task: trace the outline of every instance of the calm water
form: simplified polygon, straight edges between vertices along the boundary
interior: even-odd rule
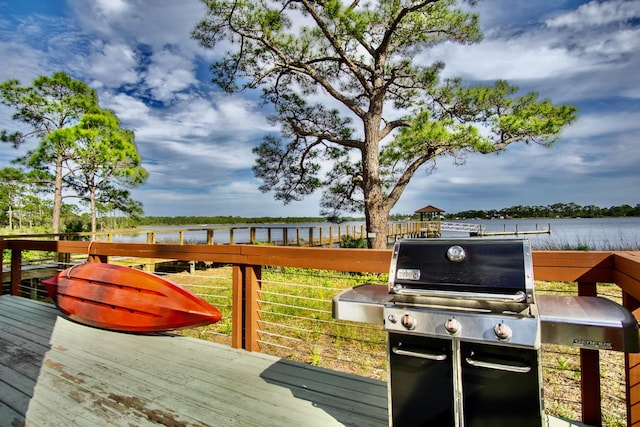
[[[534,249],[575,249],[579,247],[587,248],[591,250],[612,250],[616,249],[631,250],[640,250],[640,217],[626,217],[624,218],[545,219],[480,220],[458,221],[449,221],[479,224],[483,226],[486,232],[516,231],[516,225],[519,231],[525,231],[551,228],[551,234],[537,234],[522,236],[529,239]],[[456,237],[464,234],[451,232],[444,235],[444,237]]]
[[[534,249],[574,249],[581,247],[593,250],[640,250],[640,217],[626,218],[561,219],[472,220],[447,221],[481,224],[486,232],[515,232],[516,226],[520,232],[551,227],[551,234],[537,234],[522,236],[530,240]],[[234,232],[234,242],[245,243],[249,241],[249,233],[246,227],[256,227],[258,241],[267,241],[267,227],[285,227],[289,229],[289,239],[295,238],[295,228],[300,227],[300,238],[307,240],[309,235],[308,227],[324,227],[323,233],[328,233],[328,223],[301,223],[299,224],[276,224],[260,225],[252,224],[193,226],[193,228],[208,227],[213,228],[237,228]],[[157,242],[175,242],[178,238],[177,233],[162,233],[163,230],[184,228],[175,226],[165,227],[145,227],[144,230],[157,231]],[[203,231],[184,232],[185,243],[204,243],[206,236]],[[146,234],[124,236],[116,236],[113,241],[146,242]],[[215,231],[214,236],[215,243],[229,243],[229,231]],[[454,232],[444,232],[443,237],[468,237],[468,233]],[[272,240],[278,240],[282,238],[281,230],[272,229]],[[314,229],[314,238],[318,238],[318,230]],[[358,227],[363,223],[348,223]],[[342,224],[342,233],[345,233],[345,224]]]

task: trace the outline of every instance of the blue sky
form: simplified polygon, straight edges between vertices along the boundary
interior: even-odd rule
[[[146,215],[318,216],[320,193],[286,206],[257,190],[261,182],[252,176],[253,148],[273,129],[254,94],[230,95],[221,93],[210,81],[208,66],[215,58],[215,52],[202,49],[189,35],[205,11],[198,0],[0,0],[0,81],[15,78],[28,85],[37,77],[61,70],[97,89],[102,107],[113,109],[126,127],[135,131],[138,148],[150,177],[146,185],[133,190],[133,197],[143,203]],[[533,90],[557,103],[570,103],[579,107],[579,119],[565,131],[552,149],[519,144],[498,155],[470,155],[463,166],[455,166],[450,159],[441,159],[433,173],[419,171],[392,212],[406,214],[431,203],[449,212],[477,209],[495,209],[517,205],[547,205],[560,202],[602,206],[640,204],[640,1],[481,0],[475,8],[479,14],[485,37],[481,43],[469,46],[442,45],[417,59],[442,59],[447,65],[443,76],[460,76],[466,81],[484,84],[502,78],[526,91]],[[19,150],[0,144],[0,168],[35,144],[35,140]],[[10,110],[0,105],[0,128],[15,129]]]

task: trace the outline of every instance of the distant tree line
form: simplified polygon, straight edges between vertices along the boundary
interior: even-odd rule
[[[171,225],[228,224],[284,224],[307,223],[319,223],[330,222],[327,218],[323,217],[251,217],[229,216],[145,216],[137,219],[137,224],[142,226],[165,225]],[[364,221],[363,217],[341,217],[338,222],[345,222]]]
[[[586,218],[609,217],[636,217],[640,216],[640,204],[633,206],[626,204],[618,206],[604,207],[600,207],[593,205],[582,206],[575,203],[557,203],[552,205],[542,206],[525,206],[519,205],[497,210],[471,210],[445,215],[446,218],[474,219],[475,218],[485,219],[500,218],[554,218],[558,217],[562,218],[575,217]]]
[[[146,216],[139,219],[139,224],[144,226],[159,225],[187,225],[210,224],[256,224],[279,223],[297,223],[324,222],[327,220],[322,217],[260,217],[250,218],[235,216]]]

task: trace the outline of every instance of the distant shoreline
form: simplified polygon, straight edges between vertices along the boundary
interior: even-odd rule
[[[247,217],[225,216],[204,217],[200,216],[178,216],[174,217],[164,216],[147,216],[142,217],[138,226],[185,226],[255,224],[286,224],[315,223],[338,224],[357,222],[365,222],[365,217],[349,217],[341,218],[341,223],[335,223],[329,222],[325,217]],[[499,216],[491,217],[466,217],[455,214],[446,215],[441,219],[449,221],[463,220],[467,221],[472,220],[487,220],[494,221],[517,220],[537,220],[542,221],[558,219],[631,218],[638,218],[640,215],[598,216],[577,216],[573,215],[561,216],[527,216],[517,217],[507,216],[503,217]],[[416,215],[394,215],[389,218],[389,221],[418,221],[421,219]]]

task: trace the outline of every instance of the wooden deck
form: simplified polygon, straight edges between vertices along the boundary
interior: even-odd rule
[[[239,350],[206,341],[167,334],[140,335],[111,332],[84,326],[60,317],[54,306],[18,297],[3,294],[0,298],[0,427],[89,426],[244,426],[276,427],[301,426],[319,427],[336,426],[388,426],[386,382],[379,381],[288,361],[267,355]],[[548,427],[578,427],[584,424],[548,417]]]
[[[0,297],[0,426],[75,426],[293,426],[387,426],[387,383],[287,361],[266,355],[238,350],[206,341],[169,335],[146,336],[111,332],[83,326],[60,317],[53,306],[17,297],[5,295]]]

